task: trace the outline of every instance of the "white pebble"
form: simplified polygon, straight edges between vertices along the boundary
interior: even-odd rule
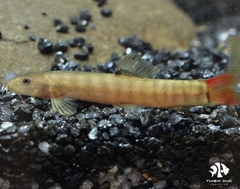
[[[107,171],[110,173],[116,173],[118,171],[118,167],[116,165],[114,166],[110,169]]]
[[[39,185],[36,181],[34,184],[33,182],[32,189],[39,189]]]
[[[57,183],[55,185],[48,188],[46,189],[62,189],[62,186]]]
[[[3,189],[9,189],[10,187],[10,182],[7,180],[5,180],[0,177],[0,188]]]
[[[164,189],[166,186],[167,182],[164,180],[160,181],[156,182],[158,183],[154,183],[155,188],[158,189]]]
[[[39,143],[38,146],[41,151],[45,153],[49,153],[49,150],[50,144],[44,141],[44,142]]]
[[[80,185],[79,189],[91,189],[93,187],[93,183],[91,181],[87,180],[85,180],[81,186]]]
[[[1,128],[4,130],[14,125],[13,124],[12,122],[4,122],[1,124]]]

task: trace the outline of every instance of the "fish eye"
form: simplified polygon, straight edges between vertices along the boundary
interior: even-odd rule
[[[31,82],[30,78],[23,78],[22,82],[24,83],[22,84],[29,84]]]

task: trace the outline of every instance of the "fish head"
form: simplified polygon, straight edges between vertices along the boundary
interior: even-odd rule
[[[19,95],[23,95],[37,97],[44,98],[48,98],[49,94],[49,87],[47,83],[45,78],[44,73],[35,73],[31,74],[27,74],[20,76],[14,78],[6,81],[5,85],[5,89],[6,91],[10,90],[10,91]]]

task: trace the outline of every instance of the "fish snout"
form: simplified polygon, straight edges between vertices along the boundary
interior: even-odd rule
[[[2,86],[0,90],[1,93],[3,97],[5,93],[6,95],[8,92],[8,87],[6,85],[6,81]]]

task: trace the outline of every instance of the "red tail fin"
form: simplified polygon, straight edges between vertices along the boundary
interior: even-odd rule
[[[208,87],[209,95],[209,99],[210,103],[215,104],[233,105],[240,104],[240,96],[237,91],[238,77],[237,75],[231,74],[224,74],[213,78],[207,79],[206,82]]]

